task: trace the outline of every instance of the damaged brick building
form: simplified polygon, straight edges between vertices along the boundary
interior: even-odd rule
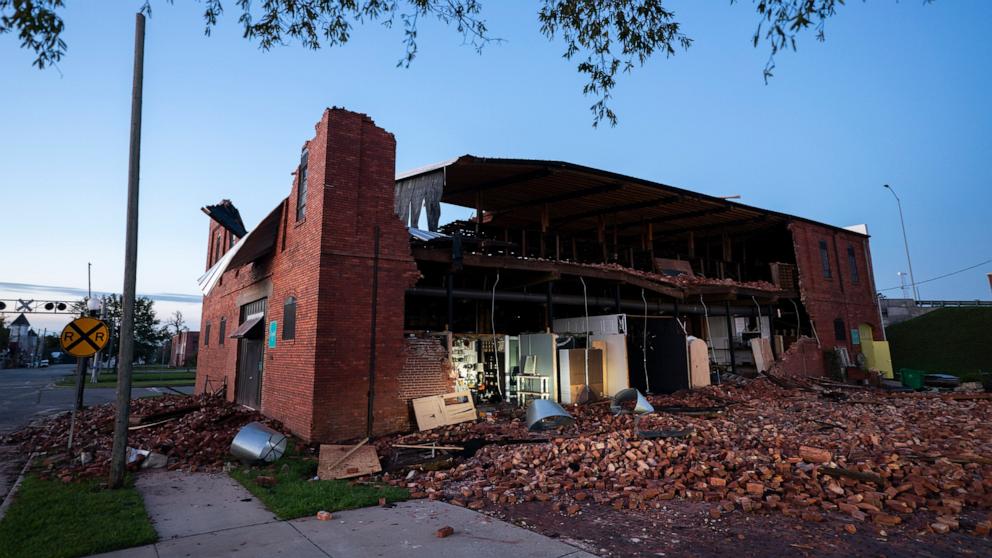
[[[571,403],[578,381],[607,397],[628,386],[650,391],[673,391],[771,368],[783,374],[821,375],[886,367],[866,230],[841,228],[627,176],[558,161],[481,158],[467,155],[399,175],[395,171],[395,138],[364,115],[337,108],[324,111],[313,138],[304,144],[289,194],[249,232],[230,201],[204,208],[210,217],[206,270],[199,282],[204,295],[196,390],[225,392],[228,399],[262,410],[308,441],[334,441],[403,430],[413,426],[411,399],[469,389],[479,401],[522,403],[537,396]],[[441,203],[470,208],[476,217],[440,225]]]

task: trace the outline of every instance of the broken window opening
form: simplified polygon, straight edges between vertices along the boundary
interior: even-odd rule
[[[211,323],[207,322],[205,327],[204,344],[205,347],[209,346],[209,343],[211,331]]]
[[[224,345],[224,341],[226,334],[226,317],[221,317],[219,327],[218,343],[219,347]]]
[[[853,245],[848,245],[847,252],[852,284],[859,284],[859,273],[857,265],[857,261],[855,255],[855,251]]]
[[[308,187],[307,165],[308,163],[308,150],[304,149],[301,156],[301,161],[298,173],[298,179],[299,183],[298,188],[296,216],[297,223],[305,218]]]
[[[827,244],[828,243],[822,239],[819,243],[819,248],[823,273],[824,278],[832,278],[832,274],[831,269]]]

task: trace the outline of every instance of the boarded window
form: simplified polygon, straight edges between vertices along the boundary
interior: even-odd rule
[[[204,342],[204,346],[209,346],[209,343],[211,331],[211,326],[210,322],[207,322],[205,329]]]
[[[298,173],[298,190],[296,214],[296,220],[301,221],[305,217],[306,209],[308,187],[307,172],[308,152],[305,148],[301,157],[301,161]]]
[[[222,317],[220,321],[219,326],[218,345],[224,345],[226,333],[226,318]]]
[[[823,274],[824,278],[831,278],[832,274],[830,265],[829,250],[828,252],[827,242],[820,240],[819,243],[819,249]]]
[[[848,245],[847,252],[852,284],[853,283],[855,284],[859,283],[859,272],[857,264],[857,260],[855,255],[855,251],[853,245]]]
[[[295,333],[296,313],[297,303],[295,297],[290,296],[285,301],[283,315],[283,323],[282,340],[288,340],[295,339]]]
[[[846,327],[844,321],[839,318],[834,321],[835,335],[835,339],[838,341],[846,341]]]

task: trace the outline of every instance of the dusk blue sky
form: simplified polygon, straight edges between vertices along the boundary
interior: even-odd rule
[[[992,45],[987,38],[992,2],[972,0],[850,2],[827,24],[825,44],[804,34],[797,51],[779,54],[774,78],[766,85],[761,76],[769,51],[749,43],[758,19],[751,1],[669,1],[694,46],[670,59],[660,56],[618,81],[613,106],[621,119],[617,128],[593,128],[582,78],[562,55],[564,45],[540,36],[536,2],[486,0],[484,14],[494,35],[507,40],[476,53],[454,30],[422,20],[419,55],[409,69],[395,67],[403,52],[401,28],[356,27],[349,45],[313,52],[295,44],[266,52],[242,37],[233,0],[212,37],[204,37],[200,3],[155,0],[147,26],[138,290],[145,293],[197,293],[195,279],[204,271],[207,219],[198,208],[226,197],[233,200],[251,228],[287,193],[300,149],[327,105],[365,112],[398,138],[397,171],[465,154],[565,160],[717,195],[741,194],[744,202],[841,226],[868,224],[878,288],[895,287],[906,264],[895,201],[881,184],[892,184],[903,200],[916,278],[920,281],[991,259],[992,162]],[[141,1],[71,2],[65,13],[68,53],[56,69],[36,70],[14,35],[0,36],[0,155],[4,251],[0,263],[0,299],[18,295],[13,283],[86,288],[86,261],[92,261],[94,290],[121,290],[134,14]],[[922,298],[989,299],[988,265],[919,287]],[[193,325],[199,323],[198,304],[162,301],[160,311],[182,308]]]

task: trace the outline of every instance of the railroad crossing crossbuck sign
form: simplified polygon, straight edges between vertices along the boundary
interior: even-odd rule
[[[109,340],[109,330],[107,324],[98,319],[89,317],[80,317],[69,323],[61,332],[60,340],[63,350],[73,356],[83,358],[92,356],[106,346]]]

